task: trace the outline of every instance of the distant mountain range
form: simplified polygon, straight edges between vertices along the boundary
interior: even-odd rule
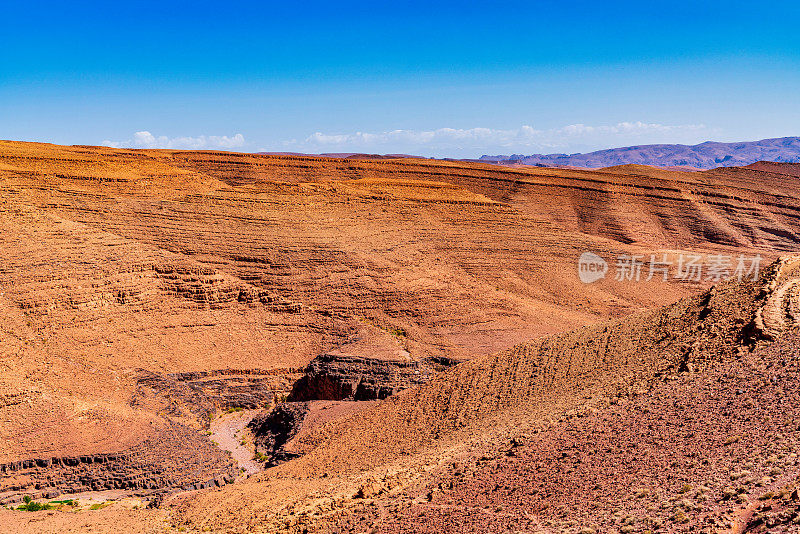
[[[544,166],[569,166],[595,168],[627,164],[639,164],[666,167],[687,167],[706,169],[724,166],[742,166],[761,161],[789,162],[793,163],[800,162],[800,137],[785,137],[758,141],[729,143],[706,142],[695,145],[661,144],[634,146],[603,150],[582,154],[552,154],[481,156],[480,161],[492,162],[504,164],[518,164]]]

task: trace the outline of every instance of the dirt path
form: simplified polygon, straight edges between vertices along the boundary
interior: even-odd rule
[[[229,451],[234,459],[247,475],[255,473],[263,469],[262,465],[254,460],[252,451],[241,444],[241,439],[245,434],[247,425],[261,410],[245,410],[221,415],[212,421],[209,429],[211,433],[209,439],[213,440],[221,449]]]

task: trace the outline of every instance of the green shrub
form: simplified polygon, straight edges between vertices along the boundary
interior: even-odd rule
[[[17,510],[34,512],[44,510],[50,510],[55,508],[49,504],[45,504],[34,501],[30,496],[26,495],[23,498],[23,504],[18,507]]]
[[[401,327],[395,327],[397,328],[390,329],[389,332],[391,334],[398,337],[407,337],[407,333],[405,329]]]
[[[62,500],[50,501],[49,505],[58,505],[77,506],[77,501],[74,499],[65,499],[67,500]]]

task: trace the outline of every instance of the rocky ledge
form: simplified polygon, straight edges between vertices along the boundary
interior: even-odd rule
[[[131,404],[135,406],[146,406],[161,414],[171,418],[182,418],[193,423],[196,421],[205,428],[216,411],[232,408],[254,409],[270,407],[277,397],[285,397],[292,385],[301,375],[301,369],[269,369],[229,370],[171,373],[162,374],[141,370],[137,382],[137,389]]]
[[[305,375],[295,383],[287,400],[292,401],[327,400],[351,400],[360,401],[384,399],[396,393],[427,381],[437,372],[455,363],[451,360],[442,358],[419,361],[408,359],[403,361],[372,358],[346,354],[327,353],[316,357],[307,367]]]
[[[64,494],[116,489],[123,489],[141,493],[156,493],[160,491],[200,489],[232,483],[238,473],[237,467],[230,457],[192,429],[177,423],[169,423],[165,429],[131,449],[112,453],[23,459],[0,464],[0,504],[20,502],[26,494],[35,499],[43,498],[48,499]]]

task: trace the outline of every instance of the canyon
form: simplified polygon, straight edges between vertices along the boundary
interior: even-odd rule
[[[769,502],[791,521],[795,466],[798,422],[790,415],[797,400],[795,331],[800,311],[797,250],[800,244],[800,173],[796,164],[768,162],[691,172],[628,164],[591,170],[404,158],[345,158],[167,150],[133,150],[0,141],[0,504],[17,507],[24,497],[54,499],[89,491],[124,490],[153,504],[144,511],[111,506],[75,518],[58,511],[37,519],[16,510],[0,510],[0,521],[10,531],[113,531],[121,523],[130,531],[194,530],[241,531],[389,531],[510,528],[560,532],[621,529],[628,513],[642,530],[657,524],[712,529],[736,522],[747,505]],[[755,412],[743,423],[735,415],[758,405],[778,423],[764,426],[763,450],[777,443],[775,452],[736,462],[753,464],[745,478],[770,477],[771,498],[738,502],[719,478],[732,463],[716,463],[701,493],[716,504],[658,507],[685,485],[702,485],[684,476],[662,481],[616,447],[609,429],[632,445],[650,443],[634,423],[675,425],[693,409],[704,416],[683,434],[707,432],[714,443],[755,431]],[[761,269],[737,280],[678,276],[683,255],[716,258],[759,258]],[[625,258],[672,258],[663,277],[617,276]],[[580,494],[598,508],[584,510],[557,488],[575,485],[595,442],[603,449]],[[609,263],[609,275],[588,285],[578,278],[578,260],[588,250]],[[213,440],[214,422],[235,413],[247,413],[228,449]],[[687,474],[710,458],[702,451],[690,450],[692,467],[677,452],[657,457],[663,467],[677,461]],[[264,465],[258,473],[229,453],[233,447]],[[647,494],[639,499],[625,494],[638,475]],[[751,399],[751,407],[719,408],[730,395],[730,403]],[[608,482],[623,464],[625,484]]]

